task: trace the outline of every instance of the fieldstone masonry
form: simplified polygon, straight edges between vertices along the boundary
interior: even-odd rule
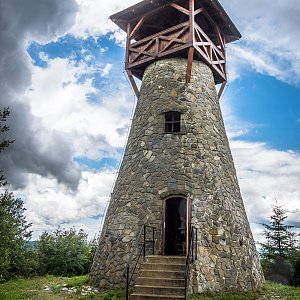
[[[212,73],[209,67],[199,61],[194,61],[193,65],[191,83],[186,84],[185,79],[187,59],[171,58],[158,61],[150,65],[145,71],[142,83],[140,100],[139,98],[123,161],[112,195],[101,236],[98,249],[92,266],[91,275],[94,284],[103,288],[124,288],[124,279],[122,275],[135,239],[142,224],[156,226],[156,253],[162,253],[162,241],[163,207],[165,197],[172,195],[184,195],[190,200],[192,225],[198,228],[198,259],[192,266],[190,282],[190,289],[194,292],[226,290],[246,290],[259,288],[264,281],[262,270],[257,256],[254,242],[245,211],[222,118]],[[181,128],[180,132],[170,134],[164,133],[164,112],[177,111],[182,113]]]

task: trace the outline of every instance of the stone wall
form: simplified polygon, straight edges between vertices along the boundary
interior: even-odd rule
[[[92,266],[91,275],[93,283],[103,288],[124,288],[124,279],[122,275],[135,239],[142,224],[156,226],[156,253],[162,253],[162,231],[164,198],[170,195],[185,195],[189,199],[191,207],[191,223],[198,228],[198,259],[193,266],[190,280],[193,291],[234,289],[241,290],[254,289],[260,286],[264,280],[240,192],[233,162],[222,118],[212,73],[209,67],[196,60],[193,64],[191,83],[185,84],[186,59],[173,58],[156,61],[146,69],[143,79],[140,98],[137,105],[123,161],[112,195],[96,255]],[[177,133],[165,134],[164,113],[169,111],[178,111],[182,113],[181,131]]]

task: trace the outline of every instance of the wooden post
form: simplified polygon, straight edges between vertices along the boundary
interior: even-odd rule
[[[125,65],[125,69],[127,69],[129,62],[129,50],[131,38],[131,24],[129,21],[127,24],[127,33],[126,46]]]
[[[227,81],[224,81],[222,84],[218,93],[218,98],[220,99],[223,92],[227,83]]]
[[[191,81],[191,77],[192,67],[194,55],[194,47],[190,47],[189,50],[188,54],[188,58],[186,74],[186,83],[190,83]]]
[[[188,54],[188,58],[186,74],[186,83],[190,83],[191,79],[192,66],[193,62],[194,54],[195,32],[195,4],[194,0],[189,0],[189,41],[191,46],[189,49]]]
[[[136,83],[133,76],[131,71],[128,69],[126,69],[126,73],[127,73],[129,79],[135,94],[137,98],[138,100],[140,96],[140,92]]]

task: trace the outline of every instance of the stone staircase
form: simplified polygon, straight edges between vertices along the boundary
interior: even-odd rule
[[[134,293],[130,297],[131,300],[168,300],[185,299],[185,268],[186,256],[146,256],[145,261],[141,266],[141,269],[134,288]]]

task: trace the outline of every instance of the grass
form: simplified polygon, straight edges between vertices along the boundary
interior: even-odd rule
[[[210,293],[198,295],[193,295],[189,298],[192,300],[300,300],[300,287],[293,287],[285,285],[274,283],[267,281],[262,289],[255,291],[244,292],[234,293],[230,292],[214,293]]]
[[[89,283],[89,278],[86,276],[73,277],[69,278],[63,277],[45,276],[47,277],[40,277],[29,279],[19,279],[0,284],[0,299],[3,300],[67,300],[71,299],[76,300],[85,300],[89,299],[102,300],[125,300],[125,293],[122,291],[109,291],[102,293],[91,291],[85,293],[87,294],[82,294],[82,290],[86,290],[86,287]],[[67,287],[69,291],[72,286],[74,292],[64,291]],[[44,287],[49,287],[47,292]]]
[[[76,300],[86,300],[90,299],[99,300],[124,300],[125,296],[124,291],[108,291],[104,293],[94,292],[93,291],[82,295],[82,291],[86,290],[89,283],[89,280],[87,276],[82,276],[69,278],[63,277],[46,276],[29,279],[23,279],[13,280],[6,283],[0,284],[0,300],[67,300],[71,299]],[[298,288],[267,282],[261,290],[253,292],[235,293],[224,292],[222,293],[215,293],[196,295],[191,295],[190,300],[300,300],[300,286]],[[73,288],[73,292],[71,293],[63,289],[67,289]],[[44,290],[48,286],[48,291]]]

